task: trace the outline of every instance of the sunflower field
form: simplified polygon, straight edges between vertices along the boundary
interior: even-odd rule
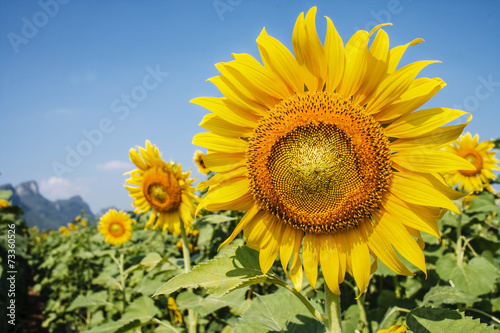
[[[234,54],[234,61],[215,65],[221,75],[210,79],[225,97],[199,97],[190,101],[210,111],[199,125],[207,131],[196,134],[192,143],[207,150],[195,152],[194,161],[205,178],[198,182],[175,161],[165,162],[159,148],[149,141],[128,151],[135,169],[127,172],[124,186],[131,198],[133,212],[111,209],[94,221],[83,212],[58,230],[27,229],[20,207],[11,206],[8,191],[0,192],[1,316],[9,318],[0,331],[31,332],[37,310],[42,317],[38,331],[102,333],[123,332],[230,332],[376,333],[491,332],[500,331],[500,215],[496,150],[500,148],[500,139],[483,141],[463,130],[473,117],[469,112],[447,108],[418,109],[446,84],[439,78],[416,77],[423,68],[436,61],[419,61],[397,68],[407,48],[424,41],[420,39],[389,49],[389,38],[381,23],[369,31],[359,30],[345,44],[328,16],[325,42],[320,41],[315,27],[316,7],[298,16],[293,31],[293,53],[263,29],[257,40],[262,64],[250,54]],[[42,304],[33,305],[33,295],[38,295]]]

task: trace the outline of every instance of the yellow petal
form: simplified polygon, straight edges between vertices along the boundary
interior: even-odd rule
[[[423,135],[465,114],[469,115],[467,122],[468,123],[473,117],[468,113],[464,111],[445,108],[433,108],[431,109],[427,109],[407,114],[390,124],[385,130],[387,136],[392,137],[414,137]]]
[[[234,138],[226,137],[218,135],[208,132],[202,132],[204,133],[199,133],[194,136],[192,143],[199,146],[208,148],[208,149],[221,152],[228,152],[232,153],[241,152],[245,152],[248,147],[248,143],[240,138]]]
[[[362,233],[366,234],[367,242],[371,252],[393,271],[401,275],[409,276],[413,275],[399,259],[392,246],[389,236],[380,228],[377,225],[373,226],[371,221],[368,217],[364,222],[360,223],[359,228]]]
[[[139,169],[144,170],[148,168],[148,167],[139,154],[134,148],[130,149],[129,154],[131,160]]]
[[[324,49],[325,49],[326,60],[328,65],[327,79],[326,86],[326,91],[331,93],[335,90],[341,81],[344,73],[345,60],[344,47],[342,39],[338,33],[333,23],[330,18],[326,17],[327,21],[327,30]]]
[[[244,159],[245,152],[234,153],[214,152],[208,152],[208,154],[204,155],[203,160],[207,168],[212,171],[217,172],[226,172],[245,166],[245,157]]]
[[[319,244],[316,233],[305,233],[303,245],[303,251],[302,255],[303,259],[303,264],[306,277],[310,284],[315,290],[315,286],[317,279],[318,270],[319,252]]]
[[[349,40],[345,46],[345,69],[342,81],[337,91],[345,97],[353,96],[356,93],[363,82],[362,78],[364,77],[367,69],[367,46],[369,35],[368,31],[360,30],[355,33]]]
[[[339,261],[338,250],[335,245],[334,238],[329,235],[322,234],[318,237],[320,241],[320,259],[321,267],[325,281],[329,289],[334,293],[338,295],[340,294],[339,283],[338,279],[339,275],[339,271],[340,265]]]
[[[436,222],[438,220],[438,216],[429,214],[429,212],[426,207],[410,204],[403,201],[391,194],[389,194],[384,204],[385,209],[398,218],[400,222],[409,227],[426,232],[440,239],[438,226]]]
[[[298,64],[292,53],[280,42],[276,39],[268,35],[264,28],[257,39],[257,42],[262,60],[265,66],[268,67],[276,73],[289,88],[292,92],[294,91],[298,92],[303,90],[303,84],[299,74],[300,69]]]
[[[205,208],[212,211],[226,209],[235,209],[237,208],[231,205],[240,205],[246,202],[254,202],[250,192],[250,181],[246,178],[236,178],[227,182],[224,187],[217,187],[206,196],[202,199],[197,208],[196,216],[202,208]]]
[[[392,155],[391,159],[400,166],[412,171],[433,173],[434,172],[443,172],[457,170],[476,170],[475,166],[463,158],[455,154],[449,152],[437,150],[429,150],[417,149],[415,150],[407,150]]]
[[[351,253],[350,251],[352,270],[352,274],[360,291],[360,295],[365,292],[366,288],[367,288],[370,274],[371,263],[371,259],[369,249],[368,250],[366,235],[356,229],[351,229],[346,232],[348,242],[351,247]]]
[[[375,119],[380,122],[384,122],[391,121],[407,113],[417,109],[420,107],[431,98],[442,88],[446,85],[442,79],[438,78],[426,78],[424,77],[413,80],[408,88],[400,97],[390,104],[385,106],[382,110],[374,115]]]
[[[416,146],[422,149],[439,149],[450,144],[452,142],[460,135],[468,122],[463,124],[440,127],[432,131],[425,134],[425,135],[412,138],[402,138],[396,140],[390,144],[392,151],[401,151],[407,149],[415,149]]]
[[[407,202],[421,205],[425,205],[435,207],[442,207],[453,211],[459,213],[458,209],[448,197],[440,192],[433,186],[425,183],[421,183],[414,178],[404,177],[396,173],[393,178],[391,193],[395,196]]]
[[[210,114],[205,115],[199,125],[200,126],[218,135],[226,137],[232,137],[236,138],[243,137],[248,137],[252,135],[254,129],[247,127],[243,127],[235,125],[226,121],[220,117],[214,114],[208,113]]]
[[[279,221],[275,220],[274,223],[274,229],[272,226],[268,232],[272,235],[269,240],[265,246],[261,250],[259,253],[259,261],[262,272],[266,274],[272,266],[275,261],[280,248],[280,244],[282,236],[283,223]]]
[[[226,98],[206,97],[198,97],[190,101],[191,103],[199,105],[207,109],[212,112],[226,121],[239,126],[244,126],[255,127],[257,124],[260,117],[252,113],[245,109],[238,108],[233,104]]]
[[[374,89],[378,85],[379,85],[382,78],[386,75],[389,53],[388,54],[389,46],[389,39],[387,33],[383,30],[379,30],[368,51],[367,60],[367,65],[369,69],[366,74],[363,85],[355,96],[354,102],[362,105],[367,104],[362,102]]]
[[[395,47],[390,50],[388,72],[394,72],[396,69],[398,65],[401,58],[406,50],[408,46],[412,46],[422,42],[425,40],[418,38],[407,44],[398,46]]]
[[[391,241],[392,244],[398,252],[410,262],[416,266],[426,274],[425,260],[425,256],[417,243],[402,224],[391,214],[383,209],[381,213],[375,212],[375,215],[380,214],[377,217],[379,228],[384,231]]]
[[[227,245],[249,224],[256,216],[260,209],[256,206],[258,205],[253,205],[246,213],[235,228],[230,236],[219,246],[218,250],[223,246]]]
[[[282,240],[280,246],[280,259],[283,269],[288,276],[288,270],[287,270],[289,262],[290,259],[293,251],[295,237],[292,237],[292,233],[296,230],[289,226],[285,225],[283,232]]]
[[[371,94],[369,98],[370,100],[367,106],[367,112],[372,114],[378,112],[391,103],[400,98],[403,93],[408,89],[415,78],[422,69],[428,65],[438,61],[418,61],[405,66],[404,67],[389,75],[381,82],[377,86]]]

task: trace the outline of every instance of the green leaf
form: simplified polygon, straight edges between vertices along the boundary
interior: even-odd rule
[[[147,271],[149,272],[150,271],[158,265],[162,260],[163,259],[161,255],[155,252],[152,252],[147,255],[141,260],[140,264],[147,267]]]
[[[103,333],[126,332],[141,326],[151,320],[157,315],[161,313],[159,309],[154,305],[154,301],[148,297],[142,296],[135,300],[127,307],[123,316],[117,321],[107,323],[98,327],[82,332],[85,333]]]
[[[495,212],[500,213],[500,208],[495,203],[495,199],[494,195],[486,191],[483,191],[475,198],[470,202],[469,206],[466,211],[467,214],[470,214],[479,212],[488,213]]]
[[[358,322],[360,318],[360,309],[358,305],[354,304],[347,309],[343,315],[342,326],[343,333],[344,332],[355,332],[358,326]]]
[[[325,332],[325,328],[323,324],[316,320],[310,313],[301,301],[292,294],[287,291],[280,291],[271,295],[259,296],[253,301],[251,306],[245,311],[241,317],[240,321],[234,330],[234,333],[261,333],[274,332],[316,333]]]
[[[164,294],[169,294],[183,288],[194,288],[201,287],[206,288],[208,293],[216,297],[222,296],[233,290],[257,283],[266,282],[268,278],[260,269],[258,256],[258,252],[245,246],[231,249],[229,249],[221,256],[203,263],[193,268],[190,272],[181,274],[173,278],[159,288],[153,296]]]
[[[457,265],[457,260],[455,255],[451,254],[448,254],[444,256],[439,258],[436,262],[436,271],[439,276],[442,280],[447,281],[451,279],[452,271]]]
[[[406,317],[406,324],[408,328],[408,332],[419,333],[431,333],[454,332],[481,333],[494,333],[495,329],[491,326],[480,323],[479,319],[472,319],[474,318],[464,316],[464,314],[457,311],[431,307],[423,307],[412,310]]]
[[[10,190],[0,190],[0,200],[2,199],[7,200],[11,197],[12,193],[12,191]]]
[[[126,309],[122,319],[127,319],[130,321],[134,320],[138,320],[142,323],[146,322],[152,319],[156,315],[161,313],[159,309],[155,306],[154,301],[152,298],[146,296],[142,296],[132,302]]]
[[[106,291],[102,291],[88,295],[78,295],[70,305],[67,309],[67,311],[72,311],[75,309],[83,307],[86,308],[103,306],[110,303],[107,302],[108,292]]]
[[[468,263],[464,263],[460,266],[456,266],[451,272],[450,280],[458,287],[467,292],[475,296],[478,296],[492,291],[495,282],[496,272],[496,267],[486,259],[482,257],[475,257]]]
[[[498,297],[496,298],[491,300],[491,311],[494,312],[500,312],[500,297]]]
[[[472,304],[480,300],[478,298],[464,291],[459,288],[448,286],[436,286],[431,288],[428,293],[424,296],[423,303],[425,304],[431,301],[434,305],[447,304],[455,304],[457,303]]]
[[[246,291],[245,289],[240,289],[218,298],[212,296],[202,297],[191,292],[184,292],[178,295],[176,302],[180,310],[191,309],[203,317],[220,309],[227,306],[232,307],[238,307],[244,302]]]
[[[235,219],[236,218],[222,215],[210,214],[212,215],[207,215],[201,218],[200,220],[213,224],[223,223],[225,222],[234,221]]]

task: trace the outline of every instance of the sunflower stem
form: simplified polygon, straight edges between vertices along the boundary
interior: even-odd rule
[[[324,321],[323,321],[325,325],[326,329],[326,333],[342,333],[341,322],[340,299],[339,295],[334,294],[328,287],[325,283],[325,313],[326,317]]]
[[[188,245],[189,244],[186,233],[185,227],[183,221],[181,221],[180,226],[181,232],[183,253],[184,263],[184,273],[188,273],[191,269],[191,264],[190,253]],[[192,309],[188,309],[188,333],[196,333],[197,329],[197,316]]]
[[[462,266],[463,259],[462,238],[462,222],[463,206],[463,202],[461,206],[460,204],[460,213],[457,219],[457,231],[456,252],[457,262],[458,268]]]

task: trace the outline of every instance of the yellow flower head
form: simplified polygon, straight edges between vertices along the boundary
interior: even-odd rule
[[[325,43],[318,38],[315,25],[316,8],[312,7],[306,15],[300,13],[292,35],[293,53],[263,29],[257,40],[262,63],[247,54],[233,54],[234,61],[215,65],[222,75],[210,79],[225,96],[196,98],[192,102],[211,111],[200,124],[210,132],[196,134],[192,143],[209,149],[203,160],[209,170],[218,173],[200,184],[197,189],[210,188],[197,209],[247,211],[233,233],[222,245],[227,245],[243,230],[249,247],[259,250],[260,267],[264,273],[268,271],[279,254],[282,266],[298,290],[303,282],[303,272],[311,285],[316,286],[319,265],[330,291],[339,294],[346,271],[353,276],[361,292],[367,288],[369,277],[379,259],[396,272],[403,275],[413,275],[400,260],[396,251],[420,269],[426,271],[421,231],[440,237],[436,221],[443,213],[442,207],[459,212],[451,200],[462,196],[446,185],[436,172],[473,168],[469,162],[453,154],[441,150],[461,133],[466,124],[442,127],[449,122],[468,114],[463,111],[444,108],[435,108],[415,111],[446,84],[439,78],[416,78],[421,69],[436,61],[421,61],[400,67],[399,62],[407,47],[422,42],[421,38],[389,50],[389,37],[380,24],[371,31],[357,31],[345,45],[328,17]]]
[[[74,220],[76,222],[81,222],[82,220],[81,216],[76,216]]]
[[[64,235],[68,235],[70,230],[66,227],[63,226],[58,229],[58,231],[62,234]]]
[[[125,186],[129,192],[130,196],[135,199],[132,206],[138,207],[133,211],[139,213],[143,213],[153,209],[152,213],[145,227],[146,229],[151,225],[153,230],[161,226],[163,231],[168,230],[171,234],[180,235],[181,231],[180,226],[181,220],[188,231],[192,228],[191,222],[192,222],[196,207],[194,200],[199,200],[194,194],[194,188],[190,185],[195,179],[189,179],[190,172],[183,172],[181,166],[177,164],[164,162],[161,157],[158,149],[148,141],[146,141],[146,149],[140,147],[130,150],[130,159],[136,165],[138,169],[131,171],[131,178],[127,179],[126,183],[134,186]]]
[[[0,199],[0,209],[6,208],[11,206],[10,202],[4,199]]]
[[[177,322],[182,323],[183,321],[181,312],[178,309],[176,305],[175,299],[171,297],[169,297],[168,300],[168,309],[169,309],[174,312],[175,318],[175,322]]]
[[[35,238],[36,242],[40,242],[41,240],[42,239],[38,236]]]
[[[125,243],[129,241],[133,233],[133,229],[132,225],[136,223],[134,220],[130,219],[130,215],[122,211],[118,211],[114,209],[110,209],[108,212],[101,217],[98,227],[99,232],[105,237],[105,241],[112,245],[120,245]]]
[[[82,220],[81,222],[83,227],[86,227],[88,224],[87,220]]]
[[[68,229],[71,230],[77,230],[78,228],[78,226],[72,223],[68,223]]]
[[[193,158],[194,161],[197,166],[199,172],[205,174],[205,175],[209,173],[210,170],[206,167],[203,160],[204,154],[200,150],[196,150],[198,151],[195,151]]]
[[[445,148],[446,151],[457,155],[467,160],[473,164],[475,168],[472,170],[453,170],[444,174],[445,179],[450,186],[456,186],[461,190],[467,193],[479,192],[485,189],[494,192],[489,182],[496,177],[492,171],[500,169],[496,163],[500,162],[495,158],[495,152],[491,151],[494,147],[492,140],[479,142],[479,137],[477,133],[473,138],[470,133],[467,133]]]
[[[405,325],[399,326],[401,325],[393,325],[388,329],[378,330],[377,333],[405,333],[407,332],[407,328]]]

